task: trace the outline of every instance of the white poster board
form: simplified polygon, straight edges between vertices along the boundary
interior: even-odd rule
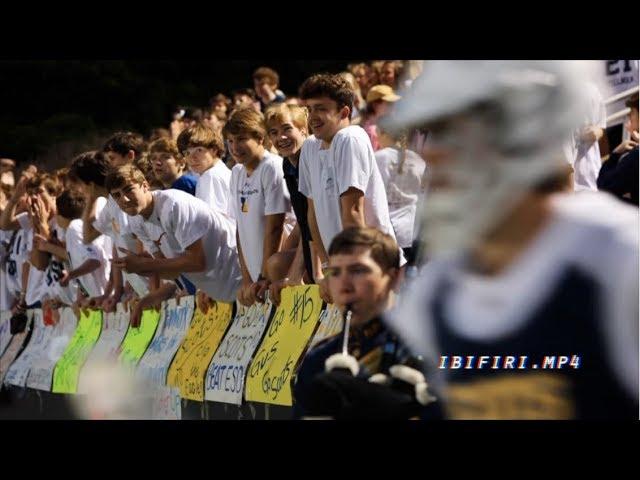
[[[12,336],[10,341],[5,350],[0,358],[0,384],[2,384],[11,365],[22,350],[23,346],[32,326],[32,310],[27,310],[27,325],[23,331]]]
[[[5,311],[0,311],[0,357],[3,353],[10,342],[12,336],[10,332],[10,324],[11,312],[7,310]]]
[[[193,296],[180,298],[179,304],[174,298],[162,303],[162,308],[160,322],[155,336],[138,365],[136,373],[141,378],[153,385],[165,386],[168,372],[172,361],[190,325],[194,312],[195,300]]]
[[[252,358],[261,340],[272,311],[272,302],[268,301],[263,304],[257,303],[248,308],[239,311],[214,356],[205,377],[205,400],[241,405],[243,397],[244,382],[248,365]]]
[[[153,390],[152,409],[152,419],[157,420],[181,420],[181,400],[179,388],[174,387],[160,386],[152,386]]]
[[[129,324],[129,312],[125,309],[123,304],[119,303],[116,308],[116,312],[103,313],[103,323],[101,332],[99,337],[80,372],[77,393],[82,394],[87,394],[87,371],[91,371],[85,367],[103,362],[111,362],[116,365],[118,357],[120,346],[126,334]]]
[[[13,363],[8,370],[3,383],[24,387],[26,383],[29,372],[33,363],[46,354],[54,330],[54,326],[44,326],[43,309],[35,309],[32,311],[33,319],[33,330],[31,338],[28,344],[22,353]]]
[[[343,331],[343,315],[339,308],[332,304],[328,304],[321,313],[318,328],[310,344],[309,349],[313,348],[319,343],[324,340],[340,333]]]
[[[66,307],[59,310],[60,314],[58,322],[53,328],[53,334],[45,353],[35,360],[28,375],[26,386],[30,388],[47,391],[51,390],[54,369],[58,361],[62,356],[69,342],[74,334],[78,321],[72,308]]]

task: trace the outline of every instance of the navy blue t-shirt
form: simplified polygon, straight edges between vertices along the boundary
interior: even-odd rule
[[[171,186],[172,189],[180,190],[195,196],[196,187],[197,181],[196,177],[188,173],[186,173],[177,179]]]

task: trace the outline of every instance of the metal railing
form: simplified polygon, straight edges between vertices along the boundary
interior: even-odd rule
[[[634,87],[619,93],[605,100],[605,105],[611,104],[628,97],[640,91],[640,87],[638,86]],[[631,111],[627,106],[623,109],[615,112],[608,116],[606,120],[608,125],[611,122],[627,115]]]

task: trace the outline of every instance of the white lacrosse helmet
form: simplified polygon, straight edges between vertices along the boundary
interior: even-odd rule
[[[441,125],[442,131],[431,130],[426,145],[453,148],[454,154],[451,162],[444,167],[429,165],[431,173],[445,172],[449,180],[447,189],[430,191],[427,186],[427,194],[419,215],[420,228],[415,234],[424,242],[429,254],[453,253],[467,248],[504,218],[521,195],[538,183],[558,173],[559,169],[566,161],[563,155],[563,145],[571,136],[574,129],[583,123],[589,104],[588,81],[600,83],[596,67],[600,62],[562,61],[431,61],[426,63],[422,73],[396,104],[386,126],[395,129]]]

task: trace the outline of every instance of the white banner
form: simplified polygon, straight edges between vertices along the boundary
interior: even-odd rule
[[[160,322],[155,336],[138,365],[136,372],[138,376],[151,384],[159,386],[165,386],[168,372],[172,361],[188,329],[194,314],[194,296],[181,297],[179,305],[174,298],[163,303]]]
[[[215,354],[205,377],[205,399],[207,400],[241,405],[243,396],[244,384],[247,368],[261,340],[272,310],[272,303],[268,301],[263,304],[257,303],[246,309],[239,309],[233,322]]]
[[[163,386],[153,386],[152,411],[152,419],[157,420],[181,420],[181,400],[179,388]]]
[[[339,308],[329,303],[321,313],[318,328],[310,344],[309,349],[315,347],[318,343],[343,331],[343,316]]]
[[[0,359],[0,384],[2,384],[10,367],[18,355],[22,350],[23,345],[29,332],[32,327],[32,310],[27,310],[27,325],[23,331],[12,336],[10,341]]]
[[[54,330],[54,326],[45,326],[42,309],[32,309],[33,321],[33,332],[29,343],[20,356],[16,359],[7,372],[4,383],[19,386],[25,386],[29,372],[33,363],[38,360],[41,356],[45,356]]]
[[[10,342],[12,337],[10,330],[10,324],[11,312],[7,310],[8,311],[0,311],[0,355],[1,357]]]
[[[58,361],[62,356],[69,342],[74,334],[78,321],[72,308],[66,307],[58,310],[59,314],[59,319],[57,323],[53,328],[53,334],[45,353],[33,363],[27,379],[26,387],[39,390],[50,391],[52,384],[53,372]]]

